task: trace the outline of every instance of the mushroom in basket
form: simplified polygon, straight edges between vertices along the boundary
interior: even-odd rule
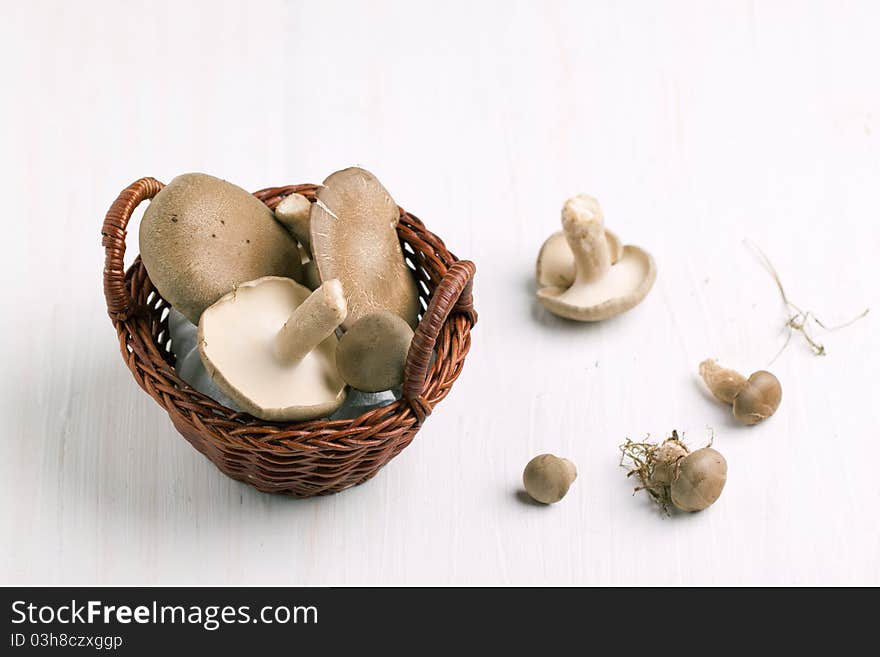
[[[237,285],[265,276],[279,276],[302,280],[301,260],[296,241],[265,205],[251,194],[233,184],[206,174],[190,173],[177,176],[154,197],[144,214],[139,231],[140,254],[151,280],[164,299],[196,325],[204,310]]]
[[[224,296],[202,314],[199,324],[199,351],[206,369],[219,388],[243,410],[261,419],[275,421],[297,421],[327,417],[342,405],[346,396],[346,385],[338,373],[335,362],[337,342],[335,331],[347,316],[347,305],[339,280],[327,280],[314,293],[289,278],[264,277],[243,284]]]
[[[420,308],[416,284],[405,260],[396,228],[400,217],[398,205],[374,175],[363,169],[352,167],[334,173],[325,180],[310,211],[310,240],[311,252],[321,280],[340,279],[350,310],[343,327],[347,329],[364,316],[383,310],[397,314],[413,328],[417,327]]]

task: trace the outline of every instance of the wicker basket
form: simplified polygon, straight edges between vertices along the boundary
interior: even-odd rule
[[[167,323],[169,305],[154,288],[138,256],[126,273],[123,263],[127,225],[136,206],[160,192],[163,184],[152,178],[142,178],[123,190],[106,215],[102,231],[105,260],[103,283],[108,312],[116,330],[121,353],[138,384],[166,410],[176,429],[227,476],[250,484],[260,490],[303,497],[335,493],[368,480],[410,443],[435,405],[445,397],[459,374],[470,346],[470,332],[477,318],[472,299],[473,262],[460,261],[447,250],[442,240],[428,231],[419,219],[401,209],[398,233],[408,262],[427,307],[416,330],[406,363],[402,399],[349,420],[284,423],[267,422],[224,407],[191,387],[177,376]],[[294,185],[261,190],[254,195],[272,209],[287,195],[296,191],[313,201],[317,185]]]

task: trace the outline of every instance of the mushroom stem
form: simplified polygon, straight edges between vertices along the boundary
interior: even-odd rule
[[[577,273],[575,284],[595,281],[603,277],[611,267],[612,257],[605,234],[602,212],[597,200],[585,194],[581,194],[568,200],[562,209],[562,223],[568,244],[575,258]]]
[[[347,306],[340,281],[333,279],[322,284],[301,304],[293,311],[276,336],[274,343],[276,357],[282,362],[292,364],[301,360],[334,332],[347,316]]]
[[[738,393],[745,387],[748,382],[746,378],[734,370],[722,367],[715,361],[708,359],[700,363],[699,372],[708,388],[719,401],[728,404],[733,404]]]

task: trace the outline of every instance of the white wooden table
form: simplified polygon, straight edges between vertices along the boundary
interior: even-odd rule
[[[407,2],[5,3],[0,28],[3,98],[0,108],[4,303],[0,545],[0,583],[284,584],[880,584],[878,269],[880,206],[880,8],[876,3],[796,2],[498,2]],[[166,180],[186,170],[211,172],[248,188],[311,181],[356,162],[374,171],[403,206],[417,213],[459,255],[476,261],[479,322],[464,374],[410,447],[369,483],[330,498],[300,501],[264,495],[225,477],[176,433],[164,412],[136,385],[119,356],[101,291],[100,222],[119,190],[143,174]],[[612,230],[654,253],[660,273],[652,294],[633,312],[599,325],[574,325],[549,316],[533,301],[533,263],[542,240],[558,227],[560,204],[578,191],[597,195]],[[747,372],[765,367],[782,344],[783,311],[773,282],[742,242],[747,238],[764,247],[795,300],[834,324],[872,306],[874,313],[843,331],[819,335],[830,355],[816,358],[799,339],[771,366],[784,385],[784,400],[775,418],[746,430],[703,391],[694,374],[701,358],[716,357]],[[623,477],[616,448],[626,437],[663,436],[675,427],[695,446],[709,438],[729,461],[729,482],[718,504],[701,514],[664,519]],[[548,451],[572,458],[580,477],[562,504],[542,509],[519,498],[521,469],[531,456]]]

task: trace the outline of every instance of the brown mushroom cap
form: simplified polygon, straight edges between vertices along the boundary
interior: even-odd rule
[[[781,384],[775,375],[765,370],[760,370],[751,374],[747,382],[737,394],[733,402],[733,415],[740,421],[748,425],[753,425],[773,415],[780,405],[782,396]]]
[[[201,173],[191,173],[177,176],[154,197],[145,212],[139,228],[140,256],[153,284],[165,300],[196,325],[203,311],[236,286],[259,277],[271,275],[297,279],[301,278],[301,264],[295,241],[264,204],[244,190],[226,181]]]
[[[561,500],[567,493],[571,485],[577,476],[576,466],[569,460],[550,454],[542,454],[532,459],[525,468],[523,474],[523,483],[527,493],[535,500],[544,504],[552,504]]]
[[[678,461],[678,471],[670,486],[671,499],[674,505],[679,509],[686,512],[691,512],[703,510],[715,502],[720,496],[726,482],[727,466],[725,458],[717,450],[707,447],[692,452],[687,456]]]
[[[780,381],[771,373],[764,370],[756,371],[747,379],[736,371],[722,366],[709,358],[700,363],[699,372],[708,388],[719,401],[732,405],[734,417],[745,425],[754,425],[773,415],[781,403],[782,391]]]
[[[336,353],[336,362],[340,375],[351,387],[364,392],[378,392],[394,388],[402,384],[404,376],[404,369],[410,345],[414,334],[412,329],[402,318],[388,311],[381,311],[364,316],[353,324],[340,339]]]
[[[311,209],[310,222],[312,252],[321,280],[339,279],[343,285],[350,313],[344,325],[346,329],[362,317],[380,310],[388,310],[400,316],[413,328],[417,325],[420,307],[417,288],[410,270],[406,265],[396,229],[399,218],[399,207],[378,180],[368,171],[354,167],[334,173],[325,180]]]

